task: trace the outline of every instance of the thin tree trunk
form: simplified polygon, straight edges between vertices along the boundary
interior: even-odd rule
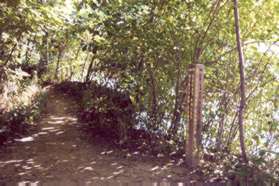
[[[69,81],[71,81],[74,74],[73,67],[74,66],[70,65],[70,74]]]
[[[92,68],[94,60],[94,56],[92,56],[88,69],[86,77],[85,82],[89,82],[92,70]]]
[[[15,52],[17,46],[17,42],[16,45],[15,43],[10,53],[5,62],[3,66],[7,66],[9,62],[12,58],[14,52]]]
[[[171,125],[169,131],[170,131],[169,134],[170,135],[169,137],[173,136],[177,133],[178,127],[179,122],[181,118],[181,112],[180,108],[182,103],[181,102],[182,95],[181,94],[181,74],[180,61],[180,57],[176,57],[178,58],[174,60],[178,61],[177,62],[177,64],[176,64],[178,68],[176,79],[175,92],[175,103],[172,115],[172,120]]]
[[[181,104],[180,101],[181,100],[180,97],[180,68],[178,68],[177,78],[176,82],[175,93],[175,103],[172,116],[172,120],[170,130],[170,135],[174,135],[177,131],[178,127],[178,122],[179,124],[181,114],[179,110],[179,105]]]
[[[238,52],[239,62],[240,83],[240,103],[238,113],[239,111],[238,117],[239,131],[240,143],[241,151],[244,162],[247,162],[247,157],[246,152],[244,131],[243,116],[245,104],[245,83],[244,64],[244,59],[243,52],[241,44],[240,30],[239,21],[238,2],[238,0],[234,0],[234,13],[235,27],[236,39]]]
[[[60,49],[59,48],[59,53],[58,54],[56,66],[55,75],[55,80],[58,80],[58,74],[60,63],[60,61],[62,56],[62,52],[64,52]]]
[[[218,129],[216,141],[216,148],[219,152],[220,151],[222,150],[223,142],[223,137],[225,121],[225,117],[227,113],[228,107],[227,109],[228,103],[227,104],[228,100],[227,95],[228,94],[224,93],[219,104],[220,104],[219,110],[220,108],[220,114],[218,114],[220,118],[219,120],[219,124]]]
[[[218,151],[221,151],[222,148],[220,147],[224,144],[222,144],[222,140],[223,136],[224,128],[225,115],[223,112],[221,115],[221,118],[219,122],[219,126],[217,135],[216,148]]]
[[[43,48],[40,53],[40,58],[38,66],[38,73],[37,73],[39,78],[41,78],[42,74],[46,71],[46,67],[47,67],[49,54],[48,53],[48,32],[45,32],[45,34],[42,39],[42,42]]]
[[[84,80],[84,73],[87,61],[89,57],[90,53],[91,52],[87,52],[86,59],[85,57],[84,63],[82,67],[81,76],[81,80]],[[77,58],[76,57],[76,59],[77,59]]]
[[[30,59],[30,58],[29,54],[31,50],[30,47],[31,40],[29,38],[27,43],[27,45],[26,43],[27,48],[25,52],[25,64],[28,64]]]
[[[151,96],[150,103],[151,108],[150,112],[151,124],[152,125],[151,128],[153,129],[157,129],[158,125],[158,114],[157,99],[156,84],[153,72],[150,66],[148,66],[148,70],[150,78],[150,92]]]

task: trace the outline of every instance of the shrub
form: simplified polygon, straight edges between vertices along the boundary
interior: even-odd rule
[[[0,145],[4,143],[8,138],[27,132],[28,125],[33,124],[38,117],[41,111],[42,106],[45,95],[40,86],[35,82],[31,79],[25,79],[12,71],[11,70],[12,74],[7,74],[5,81],[2,78],[2,85],[0,101]]]

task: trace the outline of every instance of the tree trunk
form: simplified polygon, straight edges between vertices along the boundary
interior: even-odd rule
[[[228,105],[229,99],[226,92],[222,96],[221,100],[219,104],[220,105],[219,109],[220,109],[218,116],[220,118],[219,120],[219,124],[217,132],[216,144],[216,148],[218,152],[222,151],[224,145],[223,142],[223,137],[225,122],[225,118],[228,113],[227,114],[228,109]]]
[[[89,82],[90,80],[90,78],[92,70],[94,60],[94,56],[92,56],[88,69],[86,77],[85,82]]]
[[[48,51],[48,32],[45,32],[45,35],[43,36],[42,43],[43,48],[42,49],[40,53],[40,58],[38,66],[38,78],[41,78],[42,74],[46,71],[46,69],[48,62],[48,54],[49,56]]]
[[[27,45],[26,43],[27,48],[25,52],[25,62],[23,63],[28,64],[30,60],[30,59],[31,45],[30,47],[31,39],[28,39]]]
[[[12,58],[14,52],[15,52],[17,46],[17,42],[16,45],[15,43],[12,49],[5,62],[3,66],[7,66],[9,62]]]
[[[150,84],[150,93],[151,97],[150,102],[150,115],[151,125],[150,127],[155,130],[158,128],[158,112],[157,99],[156,82],[154,75],[154,71],[152,70],[150,66],[147,66],[148,70],[150,79],[149,86]]]
[[[62,56],[62,52],[63,52],[60,48],[59,50],[57,60],[55,74],[55,80],[58,80],[58,74],[60,63],[61,58]]]
[[[178,68],[176,80],[175,91],[175,103],[172,115],[172,120],[171,125],[169,131],[169,137],[176,136],[175,134],[177,133],[179,122],[181,118],[181,109],[180,109],[182,104],[181,101],[182,96],[181,93],[181,70],[179,62],[177,64]]]
[[[73,66],[71,64],[70,67],[70,74],[69,81],[71,81],[74,74]]]
[[[239,112],[238,116],[239,132],[240,143],[241,151],[244,162],[247,162],[247,158],[245,145],[244,128],[243,119],[243,115],[245,107],[245,83],[244,64],[244,59],[243,52],[241,44],[240,32],[239,19],[238,4],[238,0],[234,0],[234,12],[235,28],[237,47],[239,60],[239,64],[240,82],[240,103],[238,112]]]
[[[87,52],[86,59],[85,57],[84,63],[82,67],[81,74],[81,80],[84,80],[85,81],[84,75],[85,69],[87,63],[88,57],[89,59],[90,52]]]
[[[221,117],[220,121],[219,122],[219,126],[217,134],[216,148],[218,152],[219,151],[220,152],[222,148],[221,146],[223,145],[222,142],[223,135],[224,131],[224,127],[225,115],[223,112],[220,117]]]

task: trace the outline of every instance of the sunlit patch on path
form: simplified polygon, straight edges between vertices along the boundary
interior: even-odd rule
[[[149,185],[157,185],[151,180],[176,180],[187,179],[185,176],[185,170],[175,163],[170,160],[170,162],[151,161],[141,160],[139,152],[128,153],[124,150],[115,149],[105,144],[91,139],[81,130],[81,124],[78,123],[76,102],[67,96],[56,92],[50,89],[46,109],[39,122],[38,121],[39,129],[28,136],[17,138],[15,143],[5,148],[0,151],[0,183],[16,183],[16,185],[40,185],[41,182],[45,185],[74,185],[84,185],[107,181],[108,184],[115,183],[111,185],[121,185],[121,183],[133,183],[143,181],[148,181]]]

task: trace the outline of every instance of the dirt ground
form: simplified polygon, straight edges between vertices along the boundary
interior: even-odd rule
[[[136,151],[131,153],[124,149],[118,149],[107,144],[103,141],[91,139],[82,129],[82,124],[77,121],[77,106],[76,102],[66,95],[56,92],[51,89],[48,94],[48,99],[46,107],[38,124],[38,129],[34,130],[29,136],[25,136],[21,138],[1,149],[0,154],[0,183],[18,183],[24,181],[32,181],[35,183],[50,183],[44,185],[87,185],[81,183],[92,183],[98,181],[111,181],[115,183],[122,182],[150,182],[166,180],[172,182],[178,182],[188,180],[187,172],[186,168],[182,166],[183,160],[174,160],[163,158],[159,158],[149,157]]]

